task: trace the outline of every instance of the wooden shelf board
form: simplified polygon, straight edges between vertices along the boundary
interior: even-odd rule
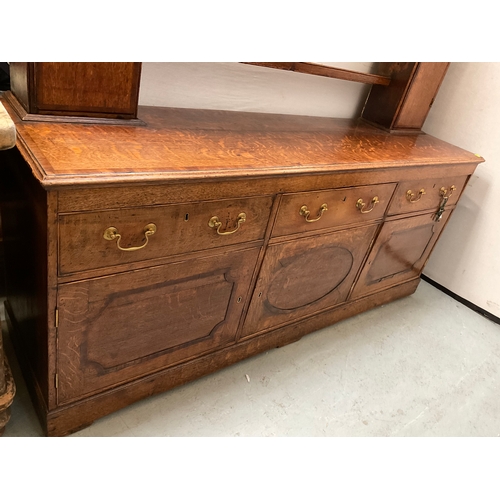
[[[388,86],[391,80],[389,77],[343,69],[314,63],[302,62],[244,62],[243,64],[253,65],[308,74],[357,82],[361,83]]]

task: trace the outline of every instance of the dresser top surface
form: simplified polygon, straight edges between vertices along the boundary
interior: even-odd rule
[[[405,166],[458,164],[476,164],[484,160],[478,156],[423,133],[392,134],[367,124],[352,120],[303,116],[153,107],[139,107],[139,118],[145,122],[145,126],[115,125],[95,125],[20,121],[8,105],[4,103],[16,123],[18,135],[18,146],[32,167],[37,178],[46,186],[132,182],[170,181],[215,178],[245,178],[259,176],[355,171],[361,169],[395,168]]]

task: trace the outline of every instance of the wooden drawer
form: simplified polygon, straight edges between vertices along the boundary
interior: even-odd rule
[[[468,176],[462,176],[460,177],[448,177],[420,180],[402,182],[398,186],[388,211],[388,215],[435,209],[437,210],[443,198],[442,189],[447,191],[445,195],[449,195],[451,187],[455,187],[446,206],[451,206],[455,205],[467,181]]]
[[[263,239],[268,221],[273,198],[269,196],[183,204],[63,215],[59,215],[59,275],[153,259]]]
[[[396,184],[391,183],[328,190],[285,195],[282,198],[272,236],[280,236],[316,230],[361,223],[382,218],[389,203]],[[377,203],[372,203],[376,196]]]

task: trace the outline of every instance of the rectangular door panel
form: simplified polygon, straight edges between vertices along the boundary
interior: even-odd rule
[[[58,366],[59,381],[58,400],[60,404],[174,364],[234,341],[259,249],[233,252],[195,261],[188,261],[61,285],[58,298],[59,319]]]
[[[354,299],[400,283],[416,277],[420,274],[436,242],[452,211],[445,211],[440,221],[436,222],[434,213],[409,218],[385,222],[376,240],[351,296]]]

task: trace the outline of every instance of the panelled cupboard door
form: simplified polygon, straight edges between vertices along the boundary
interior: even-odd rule
[[[234,341],[259,249],[251,249],[221,254],[213,257],[182,262],[60,285],[58,296],[59,325],[58,332],[58,404],[63,404],[186,360]]]
[[[373,239],[378,225],[372,225],[297,239],[283,243],[272,244],[268,247],[248,312],[242,336],[247,336],[289,322],[296,320],[326,308],[332,307],[345,301],[358,271]]]
[[[374,244],[367,261],[354,288],[351,299],[357,298],[400,283],[416,277],[420,274],[436,242],[452,211],[444,211],[441,221],[435,222],[435,213],[385,222]]]

